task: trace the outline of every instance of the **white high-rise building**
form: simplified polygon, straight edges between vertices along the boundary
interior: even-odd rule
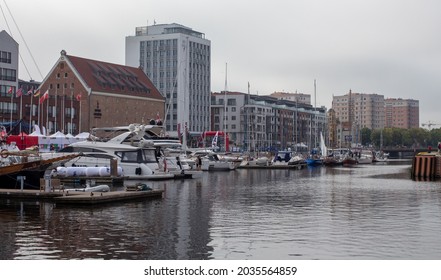
[[[9,97],[14,94],[15,94],[18,89],[18,85],[19,47],[18,43],[5,31],[1,29],[0,34],[0,97]],[[7,102],[5,103],[2,102],[2,107],[16,105],[11,102]],[[12,110],[9,107],[7,111]],[[16,108],[12,108],[13,112]]]
[[[126,65],[136,67],[141,67],[160,92],[166,99],[166,117],[160,116],[164,121],[167,134],[172,135],[183,134],[185,126],[190,133],[199,133],[210,129],[210,121],[211,63],[211,44],[209,40],[205,39],[205,35],[182,25],[174,24],[156,24],[151,26],[137,27],[135,36],[126,36],[126,51],[125,55]]]

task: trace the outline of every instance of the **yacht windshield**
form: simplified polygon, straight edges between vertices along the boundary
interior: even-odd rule
[[[115,154],[119,157],[120,157],[122,162],[129,162],[144,163],[148,163],[157,162],[156,159],[155,154],[153,148],[152,150],[148,149],[137,149],[139,150],[129,151],[124,151],[116,152]]]
[[[153,149],[143,149],[143,155],[144,161],[149,163],[156,162],[157,162],[157,159],[155,154],[155,150]]]

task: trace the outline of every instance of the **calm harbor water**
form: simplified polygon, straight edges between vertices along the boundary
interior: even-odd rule
[[[237,170],[229,172],[204,172],[203,177],[198,179],[155,182],[147,182],[151,187],[165,189],[164,198],[145,201],[88,207],[70,207],[31,201],[0,200],[0,259],[163,259],[305,259],[441,259],[441,182],[415,181],[409,179],[411,161],[398,161],[385,164],[360,165],[352,168],[342,167],[321,167],[298,170]]]

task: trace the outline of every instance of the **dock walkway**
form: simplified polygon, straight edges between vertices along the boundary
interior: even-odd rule
[[[133,191],[122,191],[100,192],[86,192],[76,191],[72,192],[56,191],[48,192],[37,190],[4,189],[0,189],[0,198],[22,199],[31,200],[42,200],[59,204],[84,205],[91,205],[115,202],[140,200],[152,198],[162,198],[164,190]]]

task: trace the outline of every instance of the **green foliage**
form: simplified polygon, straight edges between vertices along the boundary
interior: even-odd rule
[[[372,141],[371,135],[372,131],[371,129],[365,127],[361,129],[361,141],[363,146],[367,146],[371,145]]]
[[[403,128],[385,128],[383,129],[376,129],[369,132],[367,131],[361,131],[367,135],[370,135],[370,141],[374,147],[380,148],[381,146],[386,147],[405,147],[424,148],[429,146],[436,147],[441,140],[441,129],[435,129],[429,130],[421,128],[401,129]]]

